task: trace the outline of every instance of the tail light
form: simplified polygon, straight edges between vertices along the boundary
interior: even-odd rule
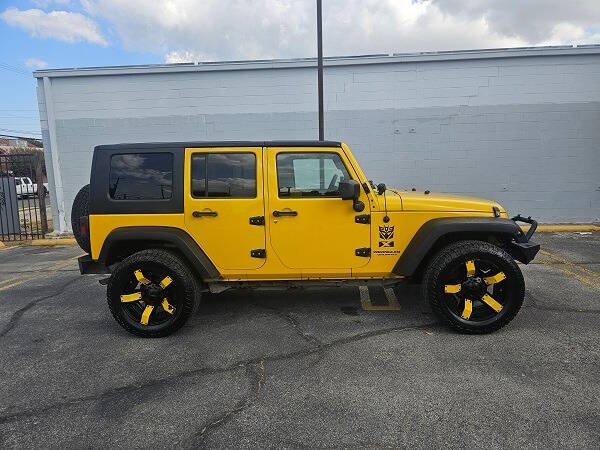
[[[89,218],[88,216],[84,216],[79,218],[79,230],[81,235],[84,236],[89,236]]]

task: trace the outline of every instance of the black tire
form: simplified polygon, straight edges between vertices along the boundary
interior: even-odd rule
[[[79,246],[87,253],[91,253],[91,248],[89,236],[89,232],[87,235],[82,235],[80,230],[79,219],[82,217],[89,216],[89,184],[82,187],[77,194],[74,199],[71,211],[71,223],[74,236]]]
[[[516,315],[523,303],[525,289],[523,276],[517,264],[506,251],[490,243],[479,241],[462,241],[447,246],[432,258],[425,272],[423,282],[423,294],[438,317],[452,328],[460,332],[470,334],[480,334],[493,332],[508,324]]]
[[[185,263],[175,254],[169,251],[160,249],[148,249],[136,253],[128,257],[118,264],[114,270],[107,287],[107,299],[110,310],[117,323],[129,332],[140,337],[151,338],[163,337],[171,334],[183,326],[195,309],[200,297],[198,290],[198,283],[195,276]],[[137,294],[139,291],[142,297],[136,301],[122,302],[122,295]],[[174,307],[174,312],[170,313],[162,306],[161,298],[168,299],[168,305]],[[139,270],[151,284],[145,284],[138,279],[134,273]],[[165,289],[158,284],[168,276],[173,280]],[[146,325],[142,322],[143,313],[151,306]],[[158,296],[149,290],[160,288]]]

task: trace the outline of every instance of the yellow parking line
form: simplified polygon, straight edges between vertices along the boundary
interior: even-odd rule
[[[540,253],[553,259],[557,261],[578,269],[588,273],[594,276],[600,277],[600,273],[593,271],[564,258],[549,251],[542,249],[541,248]]]
[[[574,270],[569,269],[565,267],[561,267],[560,265],[552,265],[544,264],[550,267],[555,268],[559,271],[597,290],[600,290],[600,273],[588,269],[572,262],[560,256],[546,250],[540,250],[541,253],[558,262]],[[573,271],[578,270],[584,272],[585,274],[589,274],[593,277],[589,277],[580,273]]]
[[[388,305],[372,305],[370,295],[367,286],[359,286],[359,290],[360,296],[361,306],[364,311],[397,311],[401,309],[400,305],[398,301],[392,288],[385,288],[384,290],[386,297],[388,301]]]
[[[73,260],[78,258],[82,255],[78,255],[67,260],[59,264],[52,266],[44,271],[44,272],[29,276],[9,279],[10,280],[4,280],[0,285],[0,292],[4,291],[28,282],[45,277],[51,273],[55,272],[68,266],[71,265]]]
[[[562,267],[558,266],[550,266],[567,275],[569,275],[581,282],[595,289],[600,291],[600,282],[593,280]]]

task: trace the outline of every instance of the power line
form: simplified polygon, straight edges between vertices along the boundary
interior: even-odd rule
[[[0,62],[0,69],[2,69],[29,76],[30,75],[32,75],[30,73],[17,67]]]
[[[0,133],[0,137],[3,138],[10,138],[25,139],[29,139],[38,141],[41,140],[40,138],[28,136],[19,136],[15,135],[5,134]]]
[[[24,130],[16,130],[12,129],[0,128],[0,131],[3,131],[13,133],[14,133],[33,134],[42,136],[41,135],[41,132],[28,131]]]
[[[34,115],[29,116],[25,116],[7,115],[0,115],[0,119],[35,119],[39,116],[32,116]]]

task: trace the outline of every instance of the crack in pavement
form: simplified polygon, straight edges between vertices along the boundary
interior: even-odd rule
[[[267,362],[273,362],[307,356],[322,351],[373,337],[384,335],[396,332],[413,331],[439,325],[438,321],[427,324],[397,327],[374,330],[338,339],[327,343],[323,343],[321,347],[313,347],[276,355],[252,358],[234,363],[225,367],[217,368],[207,367],[180,372],[163,378],[157,378],[141,383],[132,383],[127,385],[109,389],[97,394],[79,397],[51,404],[41,408],[36,408],[14,412],[0,416],[0,424],[35,416],[84,402],[99,400],[122,395],[144,389],[158,386],[164,383],[172,383],[176,379],[181,379],[193,377],[200,375],[226,373],[240,368]],[[264,382],[264,376],[262,381],[259,385],[259,392]]]
[[[16,421],[58,410],[70,406],[82,403],[127,395],[137,391],[154,388],[167,383],[172,383],[176,379],[183,379],[212,374],[226,373],[243,368],[251,381],[250,393],[230,410],[224,412],[200,427],[198,431],[189,438],[191,444],[201,441],[213,430],[227,423],[236,414],[243,411],[258,401],[265,382],[265,363],[299,358],[319,353],[323,354],[330,349],[373,337],[380,336],[396,332],[413,331],[442,326],[438,321],[419,325],[413,325],[372,330],[341,338],[328,342],[323,342],[306,332],[301,326],[297,320],[277,308],[262,304],[256,302],[256,306],[272,311],[284,319],[304,341],[312,343],[311,347],[277,355],[257,357],[240,361],[224,367],[206,367],[184,371],[162,378],[157,378],[140,383],[134,383],[106,390],[97,394],[83,396],[51,404],[41,408],[35,408],[11,413],[0,416],[0,424]],[[24,313],[46,299],[59,295],[80,277],[67,281],[57,292],[32,301],[15,313],[8,324],[0,334],[0,338],[12,329]],[[530,307],[542,310],[554,310],[555,309],[539,306],[530,291],[525,291],[533,303]],[[585,312],[569,309],[570,312]],[[584,311],[595,313],[600,311]]]
[[[300,325],[298,321],[294,318],[289,313],[285,313],[281,310],[275,307],[267,305],[257,302],[255,302],[254,305],[267,310],[272,311],[283,319],[291,326],[298,336],[299,336],[304,340],[316,347],[319,348],[323,346],[323,342],[304,330]]]
[[[50,294],[31,301],[21,308],[14,312],[8,322],[4,328],[0,333],[0,338],[5,337],[11,330],[15,328],[22,316],[28,311],[36,306],[43,301],[59,295],[63,294],[66,289],[72,284],[76,281],[81,279],[81,277],[76,277],[63,284],[57,291]]]
[[[236,414],[248,408],[259,400],[262,387],[264,383],[265,374],[264,359],[259,361],[242,365],[245,369],[245,373],[251,382],[251,387],[249,395],[241,400],[231,409],[221,414],[205,425],[200,428],[199,432],[195,433],[185,441],[186,446],[191,445],[195,446],[206,437],[207,433],[225,424]]]

